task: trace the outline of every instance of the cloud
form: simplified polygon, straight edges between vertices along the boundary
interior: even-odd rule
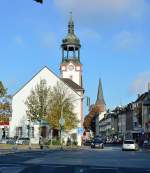
[[[56,44],[56,34],[53,32],[46,32],[41,35],[41,40],[42,46],[46,47],[47,48],[54,48]]]
[[[142,37],[137,33],[127,31],[123,31],[119,33],[114,37],[113,42],[113,44],[115,48],[115,49],[120,50],[132,50],[138,47],[142,42]]]
[[[138,75],[132,83],[129,88],[129,92],[133,94],[140,94],[148,90],[148,84],[150,81],[150,71],[146,71],[148,72],[143,72]]]
[[[15,43],[19,45],[23,45],[24,42],[22,36],[18,35],[16,37],[15,35],[14,41],[15,39]]]
[[[73,11],[74,16],[77,16],[81,21],[82,17],[85,20],[93,22],[95,20],[97,20],[97,22],[103,21],[107,21],[111,22],[117,19],[117,20],[123,17],[127,17],[130,19],[143,19],[149,10],[149,3],[144,0],[54,0],[54,3],[57,8],[66,14],[67,13],[70,11]]]

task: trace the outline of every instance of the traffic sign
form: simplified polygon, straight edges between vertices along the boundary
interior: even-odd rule
[[[61,116],[61,118],[59,120],[59,124],[62,126],[64,126],[65,122],[64,118]]]
[[[81,135],[84,133],[84,129],[81,127],[80,126],[77,130],[77,132],[80,136]]]

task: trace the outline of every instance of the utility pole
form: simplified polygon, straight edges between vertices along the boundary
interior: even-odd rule
[[[29,120],[28,118],[29,124],[29,148],[31,151],[31,117],[29,115]]]

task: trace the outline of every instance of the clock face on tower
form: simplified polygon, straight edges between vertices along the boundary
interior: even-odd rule
[[[74,70],[74,66],[73,65],[69,65],[68,69],[71,71]]]

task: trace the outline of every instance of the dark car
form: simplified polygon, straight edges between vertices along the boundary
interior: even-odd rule
[[[146,148],[150,148],[150,141],[149,140],[145,140],[143,143],[143,147]]]
[[[100,139],[94,139],[92,143],[91,144],[91,148],[98,148],[103,149],[104,148],[104,144],[102,140]]]
[[[92,142],[92,140],[85,140],[84,142],[83,140],[83,145],[86,146],[90,146]]]

